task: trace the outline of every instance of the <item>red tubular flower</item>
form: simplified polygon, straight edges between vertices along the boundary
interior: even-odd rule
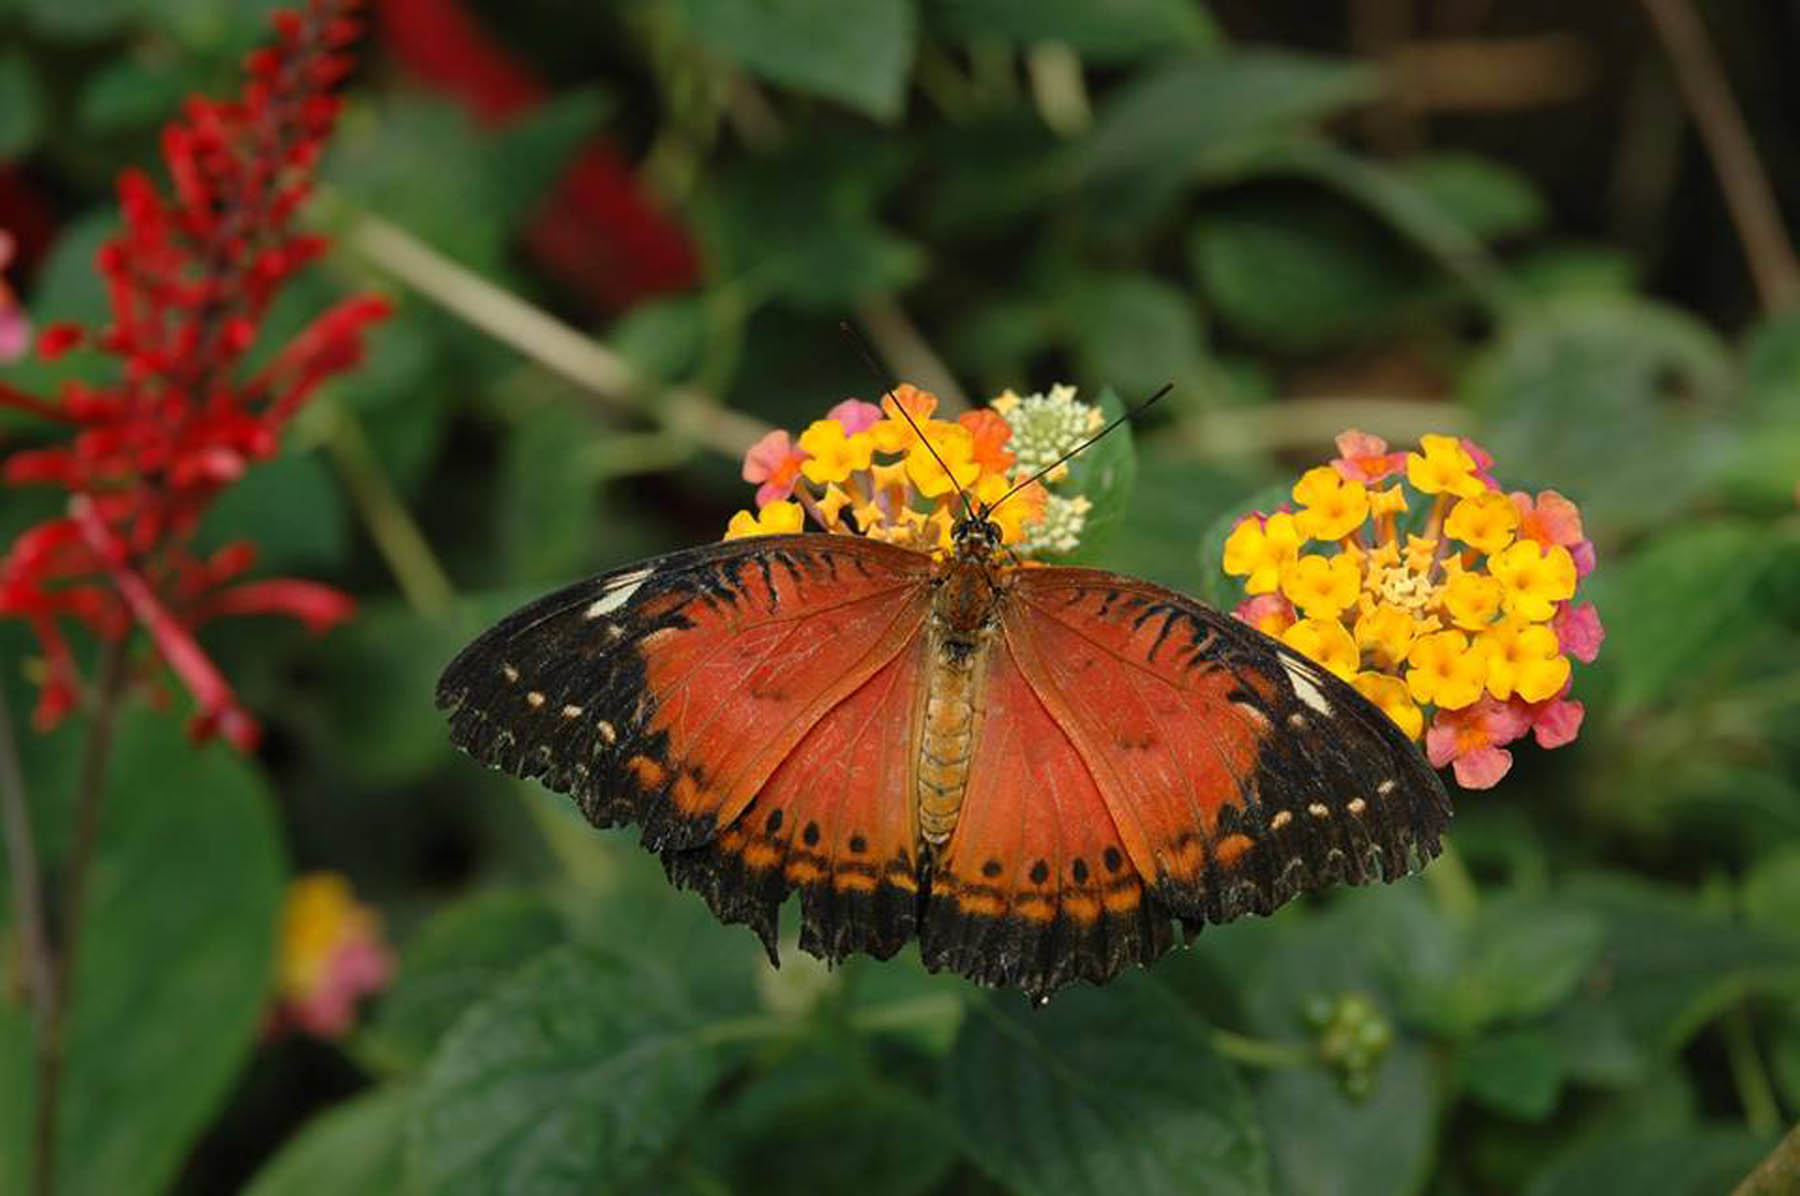
[[[169,194],[141,170],[124,171],[117,186],[124,228],[95,259],[109,294],[112,322],[101,330],[53,325],[41,337],[40,352],[51,358],[85,342],[119,360],[118,377],[102,386],[69,383],[51,399],[0,386],[0,404],[76,427],[68,440],[11,453],[3,468],[6,483],[53,485],[70,492],[67,513],[25,531],[0,560],[0,613],[27,620],[46,657],[37,722],[50,725],[75,705],[82,685],[61,625],[70,620],[111,641],[139,625],[200,706],[196,733],[221,735],[244,751],[254,746],[259,730],[193,634],[207,619],[278,612],[319,631],[349,617],[354,603],[329,587],[302,581],[239,581],[254,561],[254,546],[236,543],[202,559],[191,544],[195,528],[221,491],[278,450],[284,425],[324,381],[361,361],[366,329],[389,312],[385,299],[363,296],[339,303],[252,373],[245,365],[270,305],[287,279],[326,250],[324,240],[295,230],[295,215],[311,188],[310,174],[339,111],[331,90],[352,69],[347,47],[359,36],[358,0],[306,0],[304,7],[274,14],[275,43],[248,56],[243,94],[224,102],[192,97],[161,138]]]

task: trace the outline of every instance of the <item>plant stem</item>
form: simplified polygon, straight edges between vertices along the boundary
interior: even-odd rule
[[[401,228],[364,213],[353,218],[341,242],[373,264],[468,323],[484,331],[610,405],[658,420],[663,426],[729,458],[739,457],[770,428],[758,419],[727,408],[708,395],[686,387],[660,389],[644,378],[625,357],[441,254]]]
[[[949,369],[892,296],[884,295],[863,300],[856,305],[857,318],[890,370],[901,379],[909,380],[938,396],[947,414],[969,409],[969,400]]]
[[[428,618],[440,619],[448,615],[454,599],[454,588],[410,511],[405,506],[369,445],[361,425],[351,412],[339,407],[332,411],[325,444],[376,546],[412,610]]]
[[[34,1187],[39,1196],[50,1196],[55,1186],[57,1124],[60,1101],[60,1083],[65,1064],[68,1017],[73,1006],[75,966],[84,922],[86,883],[99,835],[101,814],[120,707],[125,690],[129,636],[103,645],[89,713],[92,719],[76,793],[74,837],[64,877],[60,934],[52,962],[51,1001],[40,1022],[37,1044],[37,1081],[34,1143],[35,1163]]]
[[[1782,1119],[1770,1078],[1759,1053],[1747,1007],[1740,1004],[1726,1013],[1721,1020],[1720,1027],[1733,1080],[1748,1127],[1753,1133],[1771,1135],[1780,1130]]]
[[[39,1047],[40,1077],[44,1064],[48,1027],[55,1003],[56,979],[45,919],[41,873],[22,770],[4,686],[0,684],[0,818],[3,822],[9,870],[12,880],[14,919],[18,926],[28,990],[35,1017],[35,1037]],[[37,1193],[48,1193],[50,1160],[40,1148],[34,1157]]]
[[[1276,1042],[1250,1037],[1214,1026],[1209,1032],[1213,1047],[1221,1055],[1238,1063],[1268,1070],[1313,1066],[1320,1062],[1319,1051],[1311,1045]]]
[[[1800,268],[1769,179],[1730,87],[1729,80],[1700,18],[1688,0],[1642,0],[1657,34],[1674,68],[1680,89],[1696,124],[1745,253],[1747,264],[1764,310],[1776,310],[1800,300]]]

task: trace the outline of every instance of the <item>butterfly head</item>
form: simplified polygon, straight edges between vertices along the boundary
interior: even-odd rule
[[[965,559],[986,559],[1000,550],[1002,543],[1002,533],[999,525],[989,518],[989,508],[984,504],[977,504],[953,523],[951,531],[952,545],[957,557]]]

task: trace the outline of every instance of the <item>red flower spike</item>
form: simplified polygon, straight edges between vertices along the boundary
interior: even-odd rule
[[[71,620],[104,639],[118,639],[138,625],[199,705],[196,734],[220,736],[247,751],[257,742],[257,726],[194,636],[213,617],[273,613],[295,618],[316,632],[349,618],[354,604],[331,588],[302,580],[242,581],[255,556],[252,544],[232,544],[203,560],[190,541],[202,517],[225,487],[278,451],[284,425],[320,384],[361,360],[365,330],[389,312],[385,299],[360,298],[337,305],[252,375],[245,361],[282,283],[328,248],[324,239],[291,227],[340,106],[331,90],[354,66],[342,50],[357,35],[356,0],[307,0],[304,7],[275,14],[276,41],[246,58],[248,81],[236,100],[190,99],[161,137],[168,193],[140,169],[121,172],[117,188],[124,228],[95,257],[111,306],[111,323],[96,330],[58,324],[43,332],[39,352],[51,359],[84,342],[119,360],[119,377],[106,385],[66,384],[53,402],[0,386],[0,404],[77,427],[67,442],[12,453],[0,473],[9,484],[50,484],[70,492],[69,514],[28,529],[0,559],[0,615],[26,619],[41,644],[45,662],[37,717],[44,726],[73,709],[82,686],[62,626]]]

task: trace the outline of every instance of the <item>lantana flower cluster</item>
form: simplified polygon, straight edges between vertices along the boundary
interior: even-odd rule
[[[1426,434],[1417,452],[1391,451],[1382,439],[1351,430],[1337,438],[1339,457],[1304,474],[1292,489],[1292,506],[1242,519],[1225,542],[1225,572],[1242,579],[1249,598],[1236,608],[1236,616],[1307,655],[1355,686],[1415,741],[1421,738],[1435,767],[1452,766],[1457,783],[1467,789],[1491,788],[1511,769],[1509,744],[1531,733],[1542,748],[1561,747],[1577,736],[1585,710],[1569,696],[1574,662],[1594,661],[1604,632],[1594,605],[1578,600],[1581,583],[1595,565],[1576,505],[1554,490],[1505,492],[1492,475],[1493,458],[1472,440]]]
[[[769,432],[744,456],[743,479],[758,486],[755,511],[743,510],[732,517],[725,538],[799,532],[808,519],[830,533],[861,535],[932,553],[948,551],[953,523],[964,514],[958,487],[982,508],[991,507],[1012,489],[1098,431],[1104,421],[1099,407],[1077,400],[1075,387],[1055,386],[1049,393],[1020,396],[1010,391],[952,421],[936,418],[937,396],[904,383],[876,404],[853,398],[839,403],[795,438],[783,429]],[[1071,473],[1063,464],[992,510],[1004,543],[1015,555],[1028,558],[1073,551],[1079,544],[1092,503],[1083,495],[1068,492]]]
[[[348,879],[335,872],[315,872],[296,877],[289,886],[281,915],[276,1003],[271,1022],[273,1030],[293,1026],[319,1037],[338,1038],[354,1028],[360,1000],[387,987],[398,964],[384,933],[380,914],[356,899]]]
[[[307,0],[302,8],[274,13],[275,42],[249,56],[243,94],[225,101],[192,98],[162,136],[167,193],[140,169],[125,170],[117,183],[124,228],[98,252],[96,266],[108,289],[112,322],[101,330],[54,324],[42,333],[38,352],[51,360],[84,343],[116,359],[114,376],[102,383],[68,382],[52,397],[33,396],[0,382],[0,404],[31,414],[69,435],[12,452],[3,465],[6,484],[56,486],[69,495],[65,510],[22,533],[0,560],[0,615],[26,619],[40,643],[38,725],[51,726],[78,703],[84,687],[64,626],[72,622],[115,644],[140,625],[200,706],[197,733],[218,733],[245,750],[256,741],[257,727],[192,633],[217,616],[279,612],[318,630],[348,617],[354,605],[337,590],[302,580],[245,580],[257,551],[241,540],[204,555],[191,543],[200,519],[222,491],[278,451],[282,429],[324,382],[362,359],[365,329],[388,312],[385,300],[365,295],[343,301],[254,367],[250,362],[267,311],[284,282],[327,250],[325,239],[298,231],[296,218],[340,106],[332,91],[353,67],[347,48],[359,35],[358,0]]]

